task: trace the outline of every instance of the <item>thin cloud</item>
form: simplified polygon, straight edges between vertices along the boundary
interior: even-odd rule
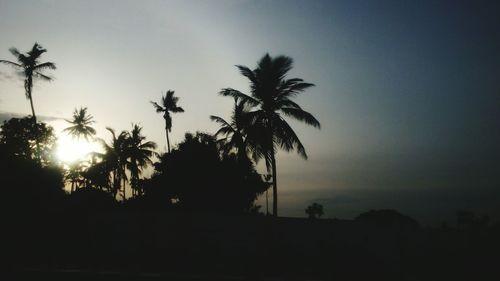
[[[0,112],[0,122],[3,122],[12,118],[23,118],[29,116],[29,114],[25,114],[12,112]],[[37,119],[40,121],[44,121],[46,122],[58,120],[63,120],[63,118],[52,116],[42,116],[44,115],[38,116],[37,114]]]

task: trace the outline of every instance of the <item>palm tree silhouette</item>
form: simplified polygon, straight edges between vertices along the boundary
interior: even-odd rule
[[[155,154],[154,150],[157,146],[155,142],[150,141],[146,141],[146,137],[141,134],[142,129],[139,125],[135,124],[132,130],[128,135],[127,148],[127,155],[129,159],[127,166],[130,172],[131,177],[130,181],[133,193],[133,196],[142,195],[142,191],[139,186],[139,178],[142,171],[148,164],[153,164],[151,159]]]
[[[254,158],[261,157],[265,158],[267,166],[272,168],[273,184],[273,215],[278,216],[277,205],[278,200],[277,191],[276,166],[275,155],[279,146],[286,151],[296,150],[303,158],[307,159],[306,151],[300,140],[283,116],[287,116],[320,129],[320,124],[314,116],[303,109],[291,99],[314,85],[306,82],[299,78],[286,79],[286,74],[294,67],[292,58],[285,56],[278,56],[273,58],[267,53],[258,63],[257,69],[252,70],[245,66],[236,65],[242,75],[249,79],[251,92],[247,95],[235,89],[227,88],[221,90],[220,95],[229,96],[239,99],[257,109],[248,113],[252,125],[248,135],[249,143],[252,143]]]
[[[220,124],[221,126],[214,136],[216,138],[221,135],[226,137],[217,140],[217,143],[224,154],[228,154],[232,150],[236,150],[236,154],[240,160],[244,157],[247,158],[247,144],[245,140],[245,129],[248,125],[248,117],[247,119],[248,112],[246,103],[242,102],[235,98],[235,103],[230,122],[229,122],[218,116],[211,115],[210,119],[215,122]]]
[[[96,134],[96,130],[92,127],[90,125],[95,122],[92,116],[87,113],[87,107],[83,108],[75,109],[73,113],[73,120],[65,120],[73,126],[65,128],[63,131],[67,132],[73,136],[79,138],[82,136],[87,140],[92,137]]]
[[[128,134],[124,130],[117,136],[115,132],[112,128],[107,127],[106,129],[111,133],[112,137],[110,144],[106,143],[103,139],[96,139],[100,142],[104,149],[104,153],[94,153],[94,155],[102,159],[100,163],[104,166],[109,173],[111,173],[112,181],[111,193],[114,199],[118,192],[122,190],[122,198],[125,199],[125,186],[127,179],[126,172],[125,172],[127,156],[127,150],[126,152]],[[121,187],[121,183],[123,180],[123,190]]]
[[[26,98],[30,100],[30,102],[33,118],[34,124],[36,124],[36,118],[35,111],[33,103],[33,94],[32,96],[33,82],[34,78],[39,78],[50,82],[52,78],[46,75],[42,74],[42,70],[49,69],[55,70],[57,68],[53,62],[49,62],[39,63],[39,59],[41,55],[47,51],[47,50],[43,48],[37,43],[35,43],[31,50],[25,54],[20,53],[15,47],[8,49],[17,59],[18,63],[6,60],[0,60],[0,63],[4,63],[13,66],[22,70],[22,74],[25,78],[24,83]]]
[[[174,91],[168,90],[165,96],[162,96],[161,105],[155,102],[151,101],[151,102],[155,108],[157,113],[163,112],[163,117],[165,120],[165,128],[167,141],[167,145],[168,153],[170,153],[169,132],[171,132],[172,124],[172,119],[170,113],[171,112],[173,113],[184,112],[183,108],[176,105],[180,97],[174,97]]]

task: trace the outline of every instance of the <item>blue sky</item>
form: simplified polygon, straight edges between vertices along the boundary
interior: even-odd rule
[[[0,1],[0,58],[13,59],[7,49],[13,46],[27,51],[36,40],[49,50],[42,59],[57,63],[53,83],[37,82],[34,91],[35,106],[39,115],[68,118],[75,107],[87,106],[96,119],[100,135],[106,137],[104,126],[110,126],[118,130],[129,129],[132,122],[140,122],[147,137],[164,146],[162,117],[155,113],[148,101],[160,99],[162,91],[175,90],[186,112],[174,117],[173,142],[179,142],[186,131],[215,132],[217,126],[208,120],[209,115],[229,116],[233,100],[216,95],[221,88],[231,87],[246,91],[249,85],[233,65],[240,64],[254,67],[258,59],[267,52],[273,55],[284,54],[294,58],[295,66],[290,77],[299,77],[318,85],[298,98],[298,102],[320,120],[323,129],[317,130],[292,122],[310,155],[307,162],[295,154],[280,153],[277,159],[281,215],[303,216],[305,207],[314,201],[324,204],[327,217],[351,218],[370,208],[395,208],[422,221],[433,222],[451,218],[458,209],[467,208],[500,216],[499,170],[500,46],[500,5],[492,1],[212,1]],[[24,96],[22,83],[8,67],[0,66],[0,112],[29,114],[29,104]],[[56,130],[63,125],[55,122]]]

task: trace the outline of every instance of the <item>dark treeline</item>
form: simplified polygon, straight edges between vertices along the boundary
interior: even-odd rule
[[[361,214],[353,220],[321,219],[325,212],[320,204],[313,203],[304,210],[310,219],[277,218],[278,205],[276,152],[280,149],[297,152],[307,159],[305,147],[285,119],[289,117],[315,127],[320,128],[318,120],[291,99],[314,85],[297,78],[287,79],[286,75],[292,67],[292,59],[285,56],[264,56],[253,70],[243,65],[236,68],[249,80],[251,91],[248,95],[231,88],[222,89],[219,94],[234,99],[234,107],[230,117],[210,116],[220,126],[216,133],[187,133],[179,143],[172,145],[169,135],[173,127],[172,113],[189,112],[189,107],[180,104],[179,99],[170,89],[151,109],[163,115],[167,147],[167,153],[158,153],[157,144],[143,136],[141,126],[134,124],[130,130],[117,131],[108,127],[110,141],[102,139],[93,128],[95,121],[86,106],[75,110],[64,132],[73,137],[98,142],[103,149],[92,153],[84,160],[65,165],[55,157],[56,135],[52,127],[36,119],[33,98],[33,86],[36,79],[52,80],[42,71],[55,68],[55,63],[39,63],[39,58],[46,50],[36,43],[28,53],[22,54],[16,49],[10,49],[19,62],[0,61],[21,69],[25,84],[24,91],[33,111],[31,116],[7,120],[1,125],[0,140],[1,202],[3,239],[2,251],[7,258],[4,264],[13,272],[31,277],[98,279],[123,278],[98,275],[104,271],[117,271],[132,279],[148,279],[141,273],[154,272],[177,274],[172,279],[193,280],[185,274],[205,274],[220,279],[234,274],[252,280],[265,279],[270,276],[278,279],[383,280],[481,280],[498,273],[494,265],[500,251],[500,226],[467,210],[457,213],[457,224],[436,228],[422,227],[417,221],[394,210],[374,210]],[[257,197],[272,188],[272,217],[255,204]],[[259,160],[265,161],[268,175],[259,174],[255,167]],[[65,276],[59,269],[76,269],[88,272]],[[152,175],[143,172],[152,169]]]

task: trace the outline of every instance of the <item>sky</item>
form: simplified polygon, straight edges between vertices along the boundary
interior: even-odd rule
[[[144,134],[165,149],[162,115],[156,114],[149,101],[159,101],[165,91],[173,89],[186,113],[174,115],[171,142],[179,143],[186,132],[215,132],[218,126],[209,120],[209,114],[229,118],[233,100],[217,95],[220,88],[231,87],[248,93],[248,81],[238,73],[235,64],[253,67],[265,53],[291,56],[295,65],[288,78],[298,77],[317,85],[297,98],[297,102],[321,122],[321,131],[290,120],[310,156],[306,161],[295,153],[279,152],[277,159],[280,216],[305,216],[304,209],[313,202],[323,204],[326,217],[351,219],[369,209],[396,209],[426,224],[435,224],[445,220],[453,224],[456,211],[466,209],[500,219],[500,4],[495,1],[281,1],[212,0],[186,1],[12,1],[0,0],[0,59],[14,59],[7,49],[14,46],[27,52],[36,41],[49,50],[41,60],[56,62],[57,70],[51,72],[54,82],[35,82],[33,94],[37,115],[43,116],[59,133],[75,107],[86,106],[95,119],[99,137],[108,138],[107,126],[120,130],[130,129],[133,122],[144,126]],[[25,98],[21,80],[11,68],[0,65],[0,117],[5,118],[14,114],[30,114],[29,102]],[[265,211],[265,201],[259,200]]]

